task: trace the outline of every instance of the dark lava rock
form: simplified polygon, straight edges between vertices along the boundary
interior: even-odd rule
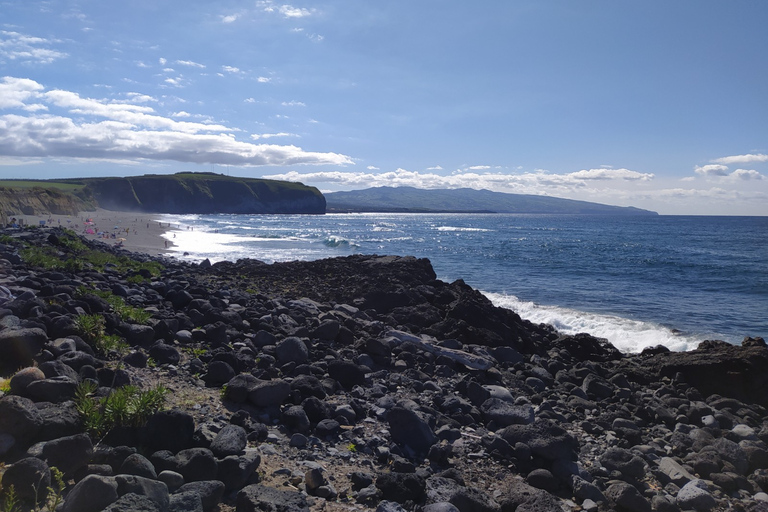
[[[625,510],[629,512],[651,512],[651,505],[635,487],[625,482],[617,482],[609,486],[604,493],[607,498],[620,510]]]
[[[220,502],[225,490],[225,486],[221,481],[215,480],[209,480],[205,481],[197,481],[188,483],[179,488],[177,492],[178,494],[192,493],[196,494],[200,497],[203,509],[206,512],[210,511],[216,507]]]
[[[106,477],[94,475],[88,475],[77,483],[66,496],[66,499],[62,507],[62,512],[99,512],[118,499],[118,485],[116,481],[113,477]]]
[[[522,443],[530,447],[532,453],[549,460],[556,460],[560,459],[575,460],[578,447],[578,442],[561,427],[551,420],[540,419],[529,425],[512,425],[505,428],[499,433],[502,438],[513,447],[518,443]]]
[[[387,414],[387,420],[389,424],[391,436],[394,441],[400,444],[408,446],[417,453],[427,453],[429,449],[437,440],[434,433],[428,423],[417,412],[398,406],[391,409]]]
[[[409,500],[415,502],[421,502],[425,496],[426,488],[426,480],[416,473],[402,473],[390,472],[380,474],[377,478],[375,484],[378,489],[382,492],[383,499],[404,503]]]
[[[217,462],[212,451],[205,448],[191,448],[180,451],[176,456],[179,466],[178,472],[182,474],[187,482],[207,480],[212,480],[216,479],[217,467]]]
[[[27,457],[16,462],[8,468],[2,476],[2,483],[3,489],[9,489],[13,486],[19,501],[30,503],[39,503],[43,501],[47,495],[47,490],[51,483],[51,474],[49,466],[42,460],[35,457]]]
[[[247,434],[244,428],[231,424],[224,427],[217,435],[212,442],[210,448],[213,453],[216,457],[221,458],[231,455],[238,455],[244,450],[247,444]]]
[[[253,484],[244,488],[237,494],[236,505],[237,512],[308,512],[309,508],[305,496],[298,492],[281,490],[257,484]]]
[[[161,450],[169,450],[175,453],[179,451],[192,446],[195,427],[194,418],[187,413],[177,410],[171,410],[158,412],[150,418],[144,430],[145,434],[144,439],[144,443],[150,452]]]

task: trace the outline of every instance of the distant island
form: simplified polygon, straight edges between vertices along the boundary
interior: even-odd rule
[[[36,180],[0,180],[0,223],[16,215],[64,214],[71,215],[100,208],[116,211],[179,214],[315,214],[349,212],[460,213],[577,214],[619,215],[657,215],[657,213],[632,207],[622,207],[544,196],[512,194],[472,189],[445,189],[431,190],[408,187],[383,187],[352,191],[322,194],[317,188],[294,182],[252,178],[233,177],[207,172],[186,172],[169,175],[147,175],[131,177],[106,177]]]
[[[546,196],[513,194],[465,188],[457,189],[419,189],[411,187],[377,187],[362,190],[326,193],[326,211],[330,213],[353,212],[454,213],[494,213],[549,214],[649,215],[659,215],[655,212],[632,207],[622,207]]]

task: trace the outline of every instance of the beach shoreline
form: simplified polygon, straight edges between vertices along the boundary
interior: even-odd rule
[[[182,227],[168,223],[161,222],[157,219],[163,214],[149,213],[116,211],[97,209],[97,210],[80,212],[77,216],[52,214],[48,215],[21,215],[13,216],[21,224],[30,226],[53,227],[60,227],[73,230],[78,234],[90,240],[96,240],[113,245],[117,245],[131,252],[148,254],[152,256],[172,256],[174,243],[164,236],[168,232]]]

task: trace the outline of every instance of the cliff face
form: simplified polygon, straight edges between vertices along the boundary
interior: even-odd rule
[[[15,215],[43,215],[47,214],[68,215],[76,215],[80,211],[89,209],[93,207],[76,196],[58,190],[40,187],[26,188],[25,189],[0,187],[0,223],[5,224],[9,218]]]
[[[166,176],[148,176],[121,178],[105,178],[89,180],[86,188],[102,208],[114,210],[180,214],[191,213],[234,213],[238,214],[253,213],[296,213],[321,214],[325,212],[325,198],[316,188],[297,183],[255,179],[225,177],[220,175],[183,174]]]

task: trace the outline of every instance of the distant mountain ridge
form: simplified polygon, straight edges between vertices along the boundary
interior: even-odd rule
[[[361,190],[325,193],[327,212],[392,212],[433,213],[442,212],[487,213],[552,214],[659,215],[655,212],[633,207],[622,207],[546,196],[513,194],[465,188],[459,189],[419,189],[412,187],[378,187]]]

